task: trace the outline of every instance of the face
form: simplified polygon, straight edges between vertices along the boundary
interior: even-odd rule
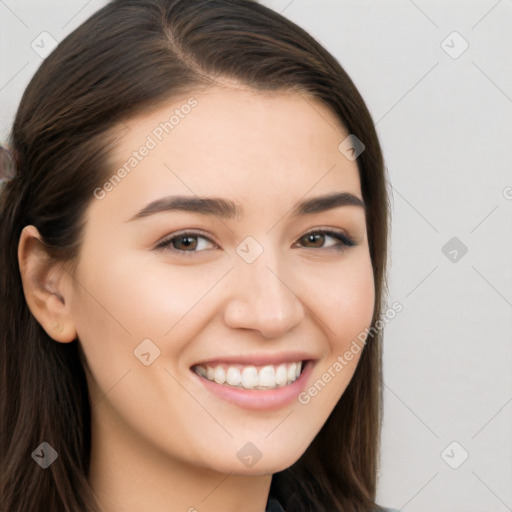
[[[179,464],[241,475],[275,473],[297,461],[321,428],[350,381],[362,352],[354,349],[354,342],[371,322],[374,305],[374,285],[357,164],[337,149],[348,134],[330,111],[320,103],[291,92],[265,93],[230,87],[217,87],[171,102],[124,125],[112,153],[112,177],[95,194],[88,209],[80,257],[74,273],[71,313],[88,364],[93,420],[93,438],[101,432],[105,441],[154,454]],[[308,202],[339,193],[337,200]]]

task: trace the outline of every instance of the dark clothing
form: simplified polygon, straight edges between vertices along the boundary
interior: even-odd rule
[[[274,498],[270,496],[267,502],[267,506],[266,507],[265,512],[286,512],[278,501]],[[386,509],[382,509],[381,508],[382,512],[399,512],[394,509],[390,509],[384,508]]]
[[[280,504],[275,498],[269,497],[265,511],[266,512],[285,512],[281,505]]]

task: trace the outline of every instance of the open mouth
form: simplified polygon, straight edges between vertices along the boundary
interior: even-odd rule
[[[221,363],[212,365],[206,364],[198,364],[193,366],[192,369],[195,373],[204,378],[217,384],[251,390],[265,390],[274,389],[290,385],[298,379],[305,365],[306,361],[298,361],[275,364],[268,364],[263,366],[253,365],[231,364]]]

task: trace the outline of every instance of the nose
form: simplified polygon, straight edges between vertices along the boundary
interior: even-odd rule
[[[264,257],[265,253],[251,264],[238,260],[236,266],[230,277],[230,282],[227,288],[229,296],[224,315],[226,324],[231,328],[242,328],[256,330],[266,338],[273,338],[282,336],[301,322],[304,317],[305,308],[298,292],[294,290],[294,283],[290,272],[280,272],[276,262]]]

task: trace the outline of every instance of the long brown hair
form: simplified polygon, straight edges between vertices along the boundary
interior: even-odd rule
[[[38,229],[51,257],[64,261],[74,261],[79,254],[85,211],[95,191],[113,172],[109,164],[110,132],[121,122],[158,106],[176,95],[214,84],[216,77],[231,79],[259,90],[295,90],[329,106],[349,132],[365,143],[365,150],[357,159],[363,198],[367,206],[366,221],[375,285],[376,301],[372,326],[381,317],[385,292],[389,206],[382,153],[372,119],[356,87],[334,57],[302,29],[275,12],[251,0],[114,0],[97,12],[61,42],[40,67],[23,94],[9,139],[17,176],[4,185],[0,197],[0,510],[4,512],[94,512],[100,510],[88,482],[90,447],[90,405],[79,340],[68,343],[53,342],[32,315],[24,298],[16,250],[22,228],[30,223]],[[292,467],[273,475],[271,491],[288,512],[323,511],[367,512],[376,508],[375,500],[381,417],[381,339],[379,330],[366,344],[352,380],[328,420],[304,454]],[[59,460],[43,472],[30,455],[43,440],[58,450]]]

